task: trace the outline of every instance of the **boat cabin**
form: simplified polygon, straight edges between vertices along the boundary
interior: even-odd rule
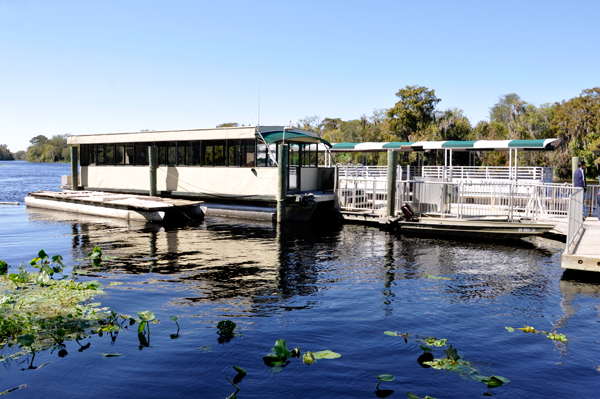
[[[79,148],[80,177],[78,186],[86,190],[95,190],[147,194],[151,185],[149,170],[150,161],[149,147],[157,147],[157,194],[166,195],[211,199],[275,201],[278,185],[278,147],[283,143],[288,144],[288,193],[333,189],[334,170],[327,154],[317,152],[319,142],[328,149],[331,145],[313,132],[291,127],[277,126],[243,127],[165,131],[147,131],[127,133],[80,135],[68,137],[68,144]]]

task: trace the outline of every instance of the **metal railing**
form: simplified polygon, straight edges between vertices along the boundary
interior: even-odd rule
[[[399,210],[403,203],[409,203],[417,213],[430,214],[452,218],[484,217],[488,216],[505,217],[510,220],[521,218],[546,219],[567,222],[572,194],[579,189],[568,185],[514,182],[499,182],[495,181],[485,182],[426,182],[414,181],[396,181],[395,209]],[[387,201],[387,180],[383,180],[348,178],[340,177],[338,181],[337,195],[340,209],[344,211],[369,211],[377,213],[385,212]]]
[[[422,175],[425,177],[440,178],[463,179],[509,180],[513,179],[520,180],[533,180],[551,182],[553,178],[553,168],[549,167],[520,167],[516,168],[495,166],[454,166],[450,167],[438,166],[423,166],[423,171]]]
[[[387,180],[378,180],[362,178],[346,178],[340,177],[338,181],[337,195],[340,209],[347,211],[358,211],[385,212],[387,201]]]
[[[584,193],[582,188],[576,188],[576,190],[570,198],[569,203],[567,239],[565,252],[568,256],[573,253],[575,245],[579,241],[579,237],[583,229],[583,217]]]

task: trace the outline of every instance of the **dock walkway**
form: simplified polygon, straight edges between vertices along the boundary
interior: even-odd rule
[[[562,256],[561,267],[567,269],[571,269],[600,272],[600,221],[594,217],[589,217],[584,221],[581,235],[574,249],[572,254],[566,254],[566,251]]]

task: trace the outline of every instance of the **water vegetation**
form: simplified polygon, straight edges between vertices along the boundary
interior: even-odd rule
[[[548,339],[563,342],[568,342],[568,340],[564,334],[560,334],[555,332],[550,332],[541,330],[537,330],[530,326],[525,326],[517,329],[529,334],[545,334]],[[515,328],[507,326],[506,329],[510,332],[514,332]]]
[[[0,348],[14,348],[18,345],[21,350],[0,356],[0,359],[14,359],[26,354],[32,354],[32,362],[36,352],[50,348],[63,349],[65,340],[79,340],[97,332],[113,328],[115,319],[108,310],[99,303],[90,302],[92,298],[103,293],[100,283],[96,280],[79,282],[63,274],[62,256],[56,255],[51,258],[42,249],[36,258],[31,260],[30,265],[37,268],[40,272],[28,272],[22,263],[14,273],[9,273],[10,266],[6,262],[0,261],[0,294]],[[59,279],[54,278],[57,273],[61,275]]]

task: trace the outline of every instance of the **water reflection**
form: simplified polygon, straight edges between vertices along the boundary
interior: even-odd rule
[[[555,276],[548,273],[548,266],[554,267],[556,250],[524,241],[519,244],[479,244],[397,236],[371,227],[356,225],[319,225],[287,223],[283,226],[255,221],[209,218],[205,221],[178,227],[86,216],[39,210],[27,210],[29,218],[32,223],[68,223],[71,233],[72,259],[83,258],[97,245],[107,254],[118,258],[104,263],[98,272],[98,277],[117,274],[127,275],[135,279],[180,285],[185,293],[171,301],[178,306],[188,306],[200,303],[236,303],[239,312],[263,314],[312,307],[315,300],[290,302],[291,298],[317,296],[338,283],[381,283],[381,299],[384,315],[392,316],[398,293],[397,285],[404,281],[415,280],[423,282],[411,286],[412,293],[420,297],[437,298],[451,303],[496,299],[502,296],[526,297],[532,299],[546,297]],[[425,274],[453,277],[451,281],[425,280]],[[537,312],[534,305],[530,311]]]

